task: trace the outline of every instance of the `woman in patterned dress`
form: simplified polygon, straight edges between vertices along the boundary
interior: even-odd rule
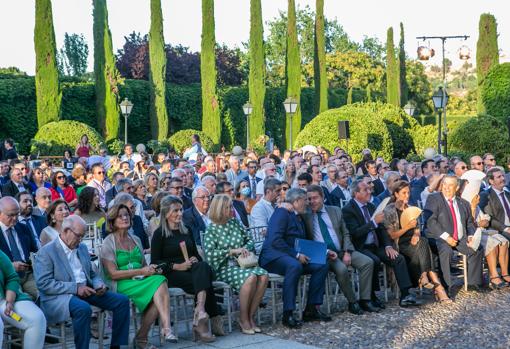
[[[261,332],[260,328],[255,325],[254,317],[267,287],[268,279],[268,272],[260,267],[240,268],[234,257],[241,256],[246,256],[255,249],[253,242],[247,235],[245,230],[232,214],[233,209],[231,197],[225,194],[215,195],[210,206],[209,215],[211,222],[206,230],[203,243],[207,260],[216,271],[218,279],[227,283],[233,288],[239,292],[240,306],[240,320],[239,324],[244,334],[253,334]]]

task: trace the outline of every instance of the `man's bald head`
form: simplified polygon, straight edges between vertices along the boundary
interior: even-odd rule
[[[13,209],[18,208],[19,210],[19,204],[13,197],[7,196],[0,199],[0,212],[2,212],[5,210]]]
[[[86,223],[80,216],[76,215],[65,217],[62,224],[62,229],[60,235],[61,240],[71,249],[76,249],[84,236],[85,236],[87,227]]]
[[[9,228],[13,227],[16,224],[20,210],[18,202],[12,197],[4,197],[0,199],[0,220],[3,224]]]

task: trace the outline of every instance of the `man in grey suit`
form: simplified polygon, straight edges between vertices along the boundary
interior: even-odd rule
[[[79,349],[89,348],[90,339],[91,305],[113,312],[112,338],[110,348],[118,348],[122,345],[128,345],[130,311],[128,298],[123,295],[107,291],[108,289],[102,280],[93,269],[87,247],[80,242],[86,232],[86,223],[78,216],[74,215],[64,219],[59,237],[39,250],[34,265],[34,269],[37,286],[40,292],[41,306],[49,324],[62,322],[72,318],[75,346]]]
[[[329,259],[330,270],[334,272],[338,283],[349,303],[348,310],[354,314],[362,314],[361,309],[370,312],[377,312],[381,309],[372,304],[371,299],[371,289],[374,266],[373,260],[369,257],[356,251],[351,241],[349,232],[346,227],[342,217],[342,212],[340,208],[335,206],[328,206],[324,205],[324,193],[322,188],[317,185],[311,185],[307,187],[307,197],[310,210],[302,215],[305,223],[305,228],[308,239],[327,243],[328,250],[336,252],[337,258]],[[359,274],[360,294],[360,301],[358,303],[351,285],[351,280],[348,269],[351,265],[358,270]]]
[[[487,173],[487,177],[488,181],[491,186],[489,190],[480,193],[480,199],[479,206],[482,211],[490,216],[490,228],[496,230],[506,238],[510,240],[510,193],[504,190],[505,186],[505,175],[502,169],[497,167],[492,167]]]

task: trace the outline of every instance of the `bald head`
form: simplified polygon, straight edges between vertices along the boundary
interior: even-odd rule
[[[16,224],[20,209],[18,202],[12,197],[4,197],[0,199],[0,221],[9,228],[13,227]]]
[[[84,236],[85,236],[87,227],[86,223],[80,216],[76,215],[72,215],[64,218],[61,229],[60,236],[61,240],[71,249],[76,249]]]

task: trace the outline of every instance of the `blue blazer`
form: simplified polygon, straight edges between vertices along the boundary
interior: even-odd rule
[[[197,246],[201,246],[200,232],[205,233],[206,227],[199,213],[196,209],[194,205],[183,212],[183,223],[191,229],[195,242]]]
[[[281,257],[286,256],[296,257],[297,253],[294,247],[296,238],[306,239],[304,224],[300,217],[284,208],[277,208],[269,220],[267,234],[263,244],[259,259],[260,265],[263,266]]]
[[[30,256],[30,252],[37,252],[37,244],[33,235],[26,226],[18,222],[14,227],[16,231],[26,260],[27,262]],[[13,261],[13,257],[11,251],[7,242],[4,237],[3,232],[0,236],[0,249],[8,256],[11,261]]]
[[[46,218],[41,216],[32,215],[31,217],[32,223],[36,231],[37,236],[40,237],[41,231],[48,226],[48,224]]]

